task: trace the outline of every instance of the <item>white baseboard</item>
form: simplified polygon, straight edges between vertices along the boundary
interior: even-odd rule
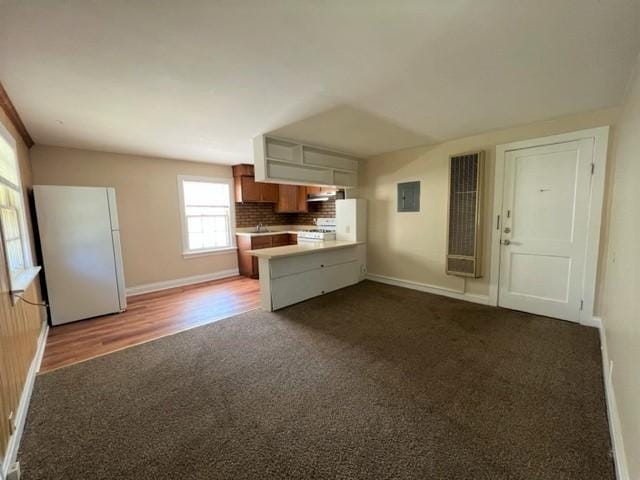
[[[0,478],[6,478],[8,472],[11,466],[15,463],[21,438],[24,428],[28,410],[37,372],[39,371],[45,348],[49,327],[46,321],[44,321],[39,337],[36,352],[30,366],[17,409],[15,413],[15,422],[16,428],[8,443],[2,464],[2,468]]]
[[[580,324],[584,326],[593,327],[598,329],[602,332],[602,323],[601,318],[597,317],[593,316],[595,317],[590,317],[585,319],[581,318],[580,320]]]
[[[236,268],[212,273],[187,277],[171,280],[129,287],[126,290],[126,296],[132,296],[164,290],[184,286],[235,276],[239,275],[239,270]]]
[[[368,273],[365,278],[373,281],[401,287],[453,298],[480,304],[487,305],[489,304],[489,299],[488,295],[483,295],[467,293],[460,291],[443,287],[427,284],[381,275]]]
[[[608,418],[616,472],[616,478],[619,480],[630,480],[627,464],[626,460],[620,421],[612,378],[612,372],[613,362],[609,360],[606,338],[606,333],[603,324],[602,319],[598,317],[593,317],[592,323],[599,325],[602,356],[603,370]]]

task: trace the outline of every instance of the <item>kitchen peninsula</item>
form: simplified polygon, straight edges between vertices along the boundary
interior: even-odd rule
[[[360,282],[366,273],[366,247],[364,241],[330,240],[331,241],[307,242],[292,245],[253,250],[247,252],[258,258],[261,304],[262,309],[271,311]]]
[[[296,244],[249,250],[247,253],[257,259],[259,274],[262,309],[271,311],[360,282],[366,275],[366,202],[362,199],[336,200],[336,215],[333,234],[325,231],[299,232],[317,236],[318,241],[300,241]]]

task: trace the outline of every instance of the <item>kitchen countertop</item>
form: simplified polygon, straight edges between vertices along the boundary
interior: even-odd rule
[[[333,240],[331,241],[317,241],[319,242],[309,241],[301,242],[295,245],[267,248],[263,249],[249,250],[248,253],[259,258],[268,258],[266,259],[281,258],[302,255],[323,251],[351,247],[364,244],[366,242],[346,241],[339,241]]]
[[[312,225],[297,225],[293,226],[287,225],[289,226],[270,226],[264,227],[270,229],[267,231],[255,232],[255,227],[243,228],[236,228],[236,235],[247,236],[253,237],[256,236],[264,236],[282,234],[296,234],[300,232],[298,231],[305,230],[314,229],[319,227]]]

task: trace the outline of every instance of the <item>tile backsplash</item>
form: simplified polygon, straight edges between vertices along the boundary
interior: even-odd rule
[[[275,213],[275,204],[265,203],[235,203],[236,219],[236,227],[240,228],[253,227],[260,223],[264,225],[309,225],[314,224],[316,218],[328,218],[335,217],[335,200],[331,200],[324,202],[309,202],[309,213]]]

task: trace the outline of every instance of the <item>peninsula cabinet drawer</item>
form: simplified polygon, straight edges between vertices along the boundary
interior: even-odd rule
[[[271,267],[270,274],[273,279],[308,271],[312,270],[325,268],[329,266],[341,264],[357,260],[356,247],[347,247],[328,251],[282,258],[272,262]]]
[[[358,262],[354,260],[350,262],[309,271],[283,277],[272,280],[271,293],[273,311],[274,310],[314,297],[357,283],[359,279]]]

